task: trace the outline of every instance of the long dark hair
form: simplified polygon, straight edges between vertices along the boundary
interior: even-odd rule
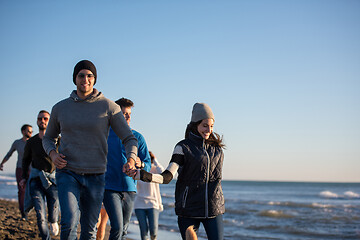
[[[209,138],[205,140],[205,143],[210,144],[210,145],[220,147],[225,149],[226,146],[225,145],[223,142],[223,136],[221,136],[218,134],[214,132],[212,132],[209,137]],[[200,136],[200,135],[197,129],[198,125],[203,121],[201,120],[197,122],[190,122],[187,126],[185,133],[185,138],[188,138],[190,133],[191,132],[196,135]]]

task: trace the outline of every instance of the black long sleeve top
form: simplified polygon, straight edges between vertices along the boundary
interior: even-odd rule
[[[55,166],[52,161],[51,159],[46,153],[44,149],[42,144],[42,140],[39,136],[39,134],[36,134],[36,135],[30,138],[27,142],[25,146],[22,166],[23,172],[22,178],[24,179],[28,179],[28,172],[30,164],[34,168],[50,173],[54,171],[55,170]]]

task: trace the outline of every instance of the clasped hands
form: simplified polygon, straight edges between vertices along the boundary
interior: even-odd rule
[[[139,157],[138,156],[136,160],[132,159],[134,158],[129,158],[127,162],[123,166],[123,172],[134,179],[137,173],[137,167],[138,169],[141,165],[141,161]]]
[[[141,161],[139,157],[138,156],[136,160],[132,159],[134,158],[129,158],[127,162],[123,166],[123,172],[127,174],[129,176],[133,178],[135,178],[137,171],[137,167],[140,167],[141,165]],[[50,157],[55,166],[59,169],[60,169],[64,168],[67,164],[67,162],[64,155],[53,150],[53,151],[50,152]]]

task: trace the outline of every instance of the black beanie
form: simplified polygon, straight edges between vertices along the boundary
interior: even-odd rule
[[[76,77],[79,72],[84,69],[90,70],[93,74],[95,79],[94,84],[95,85],[97,77],[96,67],[95,66],[91,61],[87,60],[82,60],[75,65],[73,75],[73,81],[76,86]]]

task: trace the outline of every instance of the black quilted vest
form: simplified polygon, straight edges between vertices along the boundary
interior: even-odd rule
[[[185,139],[178,143],[182,148],[184,155],[184,163],[182,167],[180,167],[175,193],[175,210],[177,215],[185,217],[205,218],[212,217],[225,213],[225,204],[221,185],[223,158],[223,152],[221,148],[212,146],[205,144],[203,138],[192,133],[189,133],[189,138]]]

